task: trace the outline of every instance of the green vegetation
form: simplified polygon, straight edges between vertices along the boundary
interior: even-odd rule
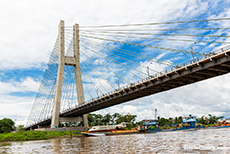
[[[76,136],[81,135],[79,131],[72,132],[68,131],[52,131],[48,132],[32,131],[25,131],[24,125],[20,125],[17,127],[14,126],[15,124],[13,120],[7,118],[3,118],[5,119],[0,120],[0,142],[9,141],[20,141],[48,139],[58,137],[65,137]],[[135,121],[135,120],[137,116],[129,114],[129,113],[125,115],[117,113],[112,114],[111,116],[109,113],[104,116],[100,114],[88,114],[88,116],[89,126],[102,125],[111,125],[118,124],[122,122],[127,122],[131,124],[126,126],[130,129],[137,126],[138,125],[142,125],[142,121],[136,122]],[[182,116],[178,116],[180,117],[170,118],[163,118],[158,117],[157,122],[158,120],[158,125],[161,126],[161,129],[169,129],[172,124],[178,124],[182,122]],[[210,125],[215,124],[219,121],[217,120],[224,117],[224,116],[219,117],[213,116],[209,113],[208,116],[209,117],[203,116],[197,119],[198,122],[207,126],[212,126]],[[73,122],[69,123],[63,123],[59,124],[62,126],[69,127],[79,126],[80,123],[76,123]],[[8,133],[14,130],[18,131],[15,133]]]
[[[196,119],[200,122],[199,123],[206,125],[210,125],[215,124],[217,123],[219,119],[224,118],[224,116],[220,116],[220,117],[213,116],[210,114],[208,114],[208,117],[204,116],[204,115],[200,118]]]
[[[129,113],[125,115],[117,113],[115,113],[112,115],[109,114],[109,113],[104,116],[103,116],[100,114],[88,114],[88,118],[89,126],[104,125],[109,125],[120,124],[122,122],[126,122],[130,123],[130,127],[132,127],[136,124],[134,123],[137,116],[136,115],[132,115]]]
[[[137,116],[136,115],[132,115],[129,113],[125,115],[119,113],[115,113],[112,115],[109,114],[109,113],[104,116],[100,114],[88,114],[88,122],[89,126],[106,125],[111,125],[120,124],[122,122],[126,122],[131,124],[126,125],[131,128],[131,127],[135,127],[135,120]],[[83,123],[75,122],[61,122],[63,123],[59,123],[59,127],[77,127],[83,125]]]
[[[15,128],[14,124],[15,126],[15,124],[13,120],[7,118],[3,118],[5,119],[0,120],[0,133],[8,133],[14,130]]]
[[[171,118],[171,117],[167,119],[162,117],[163,118],[158,117],[158,125],[160,126],[164,126],[168,125],[169,126],[173,124],[177,124],[182,122],[182,116],[178,116],[180,117]]]
[[[180,117],[171,118],[171,117],[167,119],[162,117],[163,118],[158,117],[158,125],[161,126],[171,126],[173,124],[178,124],[182,123],[182,116],[178,116]],[[225,116],[221,116],[219,117],[213,116],[210,114],[208,114],[208,117],[207,117],[203,115],[202,117],[198,118],[197,117],[197,122],[201,123],[199,124],[210,125],[215,124],[219,121],[217,120],[224,117]],[[190,114],[189,116],[191,116]]]
[[[44,140],[57,137],[70,137],[70,131],[52,131],[48,132],[38,131],[19,131],[21,132],[11,133],[1,133],[0,136],[0,142],[9,141],[20,141],[37,140]],[[80,132],[79,131],[75,131],[71,133],[75,134],[72,136],[79,136],[80,134]]]
[[[18,125],[20,126],[16,127],[16,131],[25,131],[25,129],[24,125]]]

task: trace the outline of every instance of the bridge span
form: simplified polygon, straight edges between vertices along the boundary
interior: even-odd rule
[[[229,73],[230,71],[230,46],[228,46],[212,53],[208,54],[202,58],[197,58],[191,61],[180,66],[179,65],[175,67],[165,71],[149,77],[135,83],[131,84],[107,94],[105,94],[97,98],[73,108],[60,113],[60,117],[74,117],[81,116],[85,114],[115,105],[127,102],[136,99],[162,92],[190,84],[204,80],[214,77]],[[32,128],[33,129],[39,126],[50,126],[51,122],[51,117],[47,119],[36,123],[32,125],[27,127],[26,129]]]

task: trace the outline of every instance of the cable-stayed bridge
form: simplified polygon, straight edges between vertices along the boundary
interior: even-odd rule
[[[53,125],[57,127],[57,123],[65,121],[84,120],[80,117],[91,112],[146,96],[161,92],[193,83],[213,77],[228,73],[230,66],[230,46],[226,46],[229,42],[229,28],[224,26],[229,24],[229,18],[222,18],[220,19],[214,19],[155,23],[99,26],[80,26],[80,29],[76,23],[74,26],[64,26],[64,21],[60,21],[58,38],[55,44],[42,81],[31,111],[27,124],[27,129]]]

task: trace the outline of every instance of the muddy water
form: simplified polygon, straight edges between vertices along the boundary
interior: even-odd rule
[[[121,135],[115,136],[87,137],[80,137],[69,139],[70,138],[48,140],[32,141],[20,142],[0,143],[0,153],[3,154],[13,153],[14,154],[34,154],[38,153],[49,154],[76,154],[80,153],[85,154],[105,154],[109,153],[114,154],[125,153],[129,154],[158,153],[202,153],[200,154],[213,153],[219,154],[226,153],[230,153],[230,128],[225,128],[223,129],[205,129],[194,131],[186,131],[164,132],[144,134]]]

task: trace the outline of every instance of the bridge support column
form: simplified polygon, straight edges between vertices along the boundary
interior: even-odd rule
[[[80,59],[79,42],[79,25],[77,24],[75,24],[73,30],[73,36],[74,44],[73,42],[74,48],[74,57],[76,61],[76,65],[74,65],[75,76],[76,84],[77,94],[78,100],[78,104],[81,104],[85,102],[83,87],[82,82],[80,66]],[[83,118],[84,126],[88,127],[86,126],[88,126],[88,121],[87,114],[85,114],[84,116],[83,114]]]
[[[84,126],[88,126],[88,123],[87,114],[83,115],[82,118],[76,117],[75,119],[74,117],[70,118],[61,118],[59,117],[60,113],[60,109],[62,92],[63,79],[64,71],[64,67],[65,65],[69,65],[74,67],[76,85],[78,102],[79,105],[85,102],[83,87],[81,75],[80,66],[80,61],[79,42],[79,25],[77,24],[76,23],[73,29],[73,41],[74,55],[73,57],[69,57],[65,56],[65,44],[64,39],[65,41],[64,28],[64,21],[60,21],[59,28],[59,61],[57,78],[55,95],[54,102],[52,118],[51,124],[51,128],[57,128],[60,122],[64,121],[68,119],[68,122],[72,121],[71,120],[75,121],[77,120],[82,121],[83,119],[84,125]]]
[[[64,21],[60,21],[59,28],[59,60],[58,71],[56,84],[56,88],[54,102],[52,118],[51,124],[51,128],[57,128],[59,124],[60,104],[61,102],[62,90],[63,81],[64,69],[64,65],[65,60],[64,58],[65,48],[65,44],[64,39],[65,41],[64,30]]]

